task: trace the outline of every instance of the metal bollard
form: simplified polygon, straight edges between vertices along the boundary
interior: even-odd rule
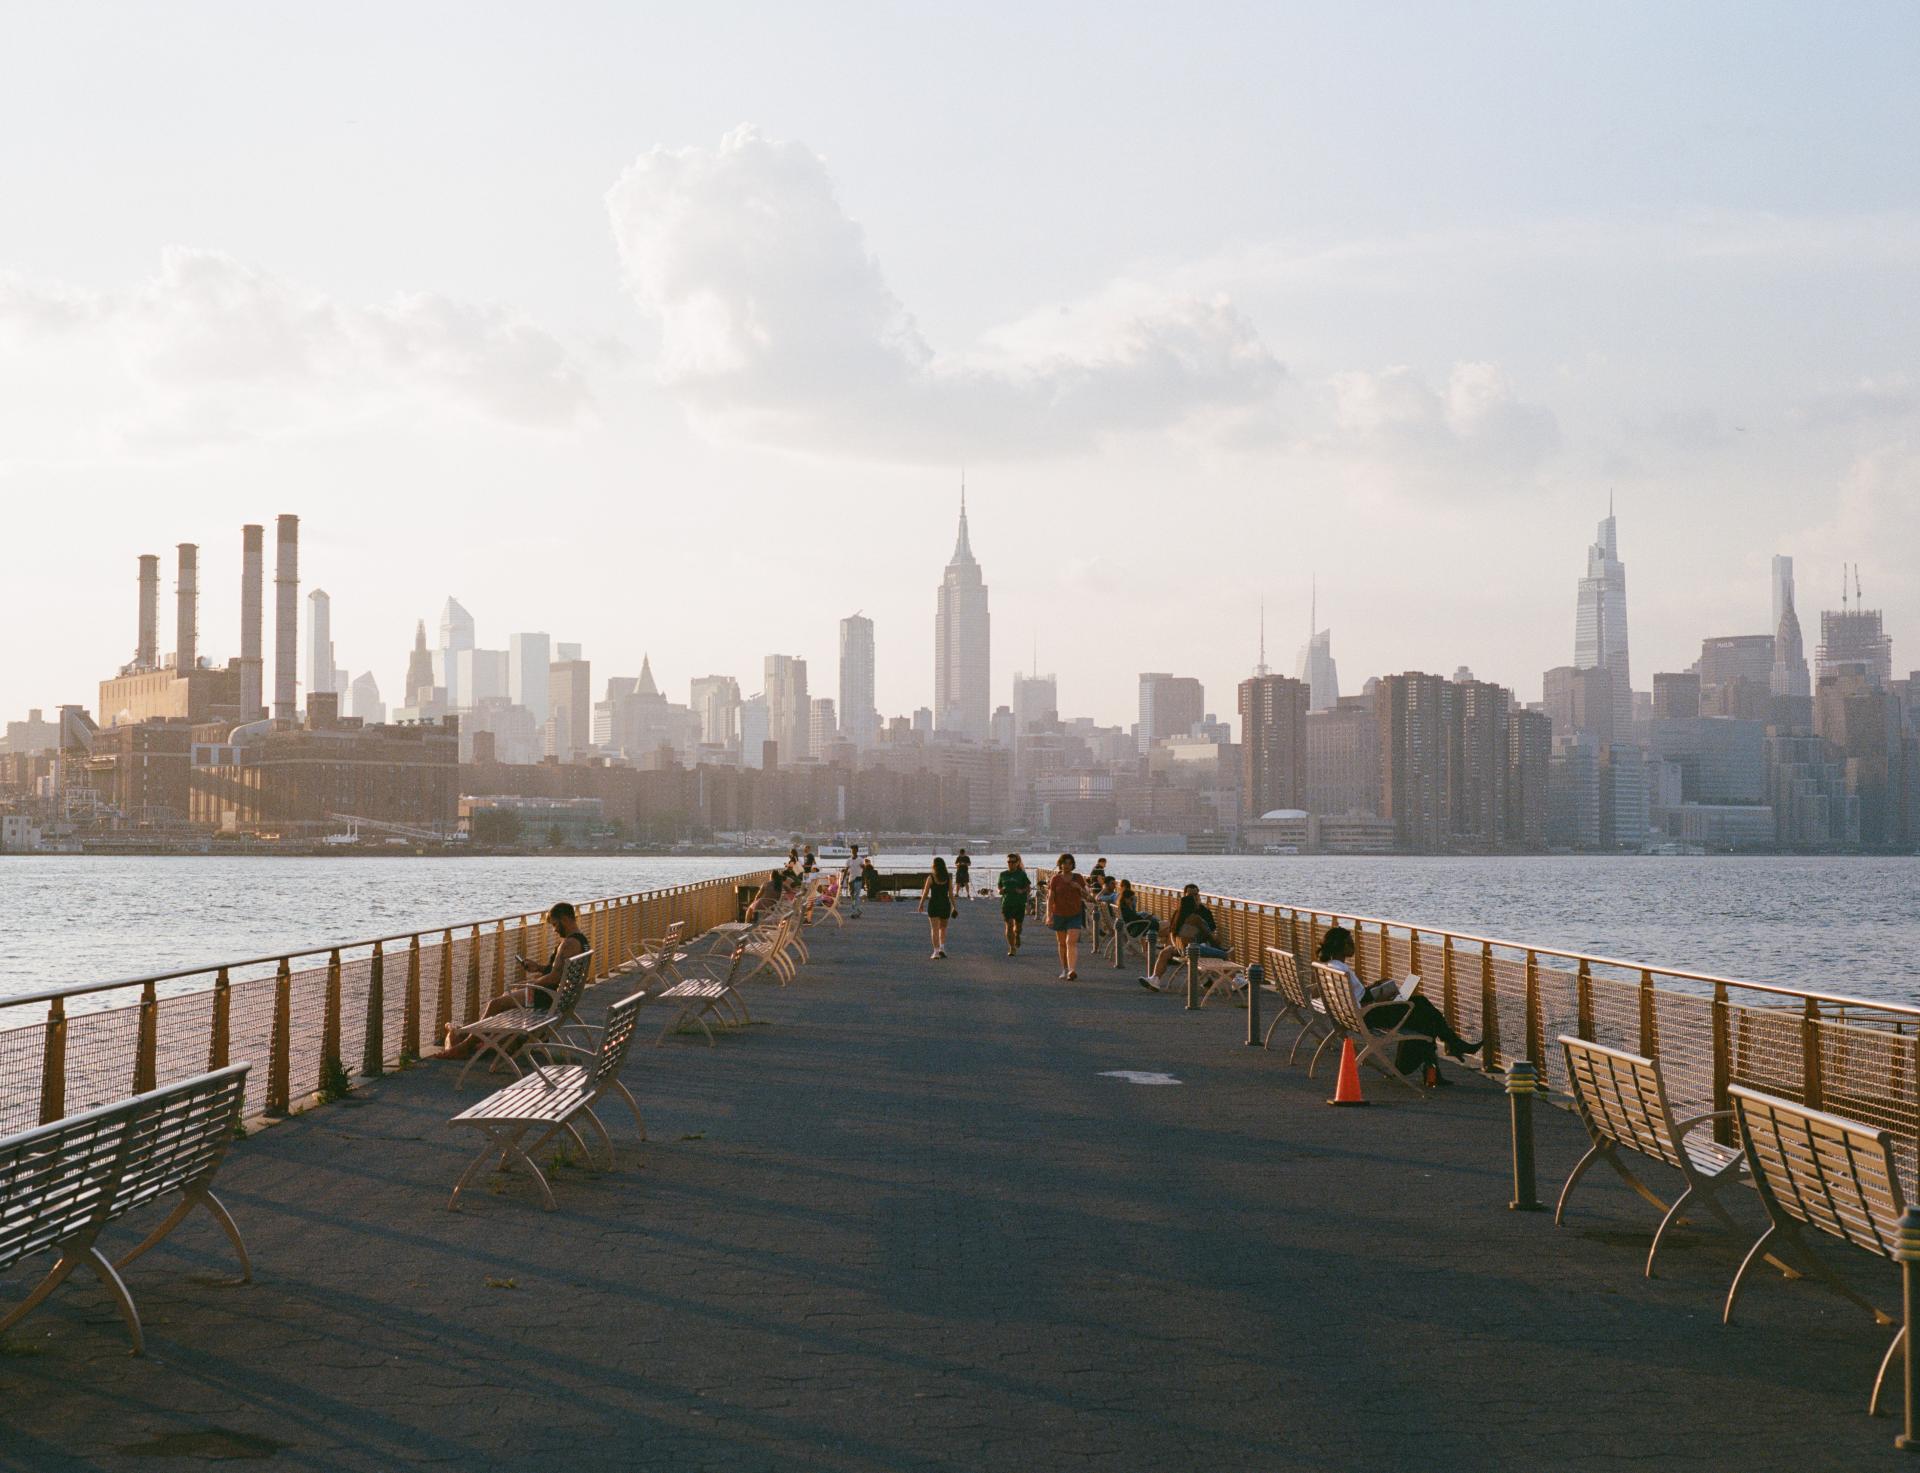
[[[1909,1205],[1900,1218],[1894,1256],[1901,1265],[1903,1322],[1906,1337],[1903,1353],[1903,1383],[1904,1393],[1903,1430],[1895,1439],[1896,1448],[1909,1451],[1920,1451],[1920,1434],[1915,1431],[1920,1418],[1920,1355],[1916,1354],[1914,1343],[1916,1304],[1920,1297],[1920,1236],[1920,1206]]]
[[[1260,1021],[1261,1005],[1261,993],[1264,983],[1264,970],[1258,962],[1248,966],[1246,977],[1247,1009],[1248,1014],[1246,1043],[1249,1047],[1262,1045]]]
[[[1533,1098],[1538,1089],[1538,1076],[1534,1064],[1527,1060],[1515,1060],[1509,1068],[1506,1084],[1510,1102],[1512,1124],[1514,1197],[1508,1208],[1515,1211],[1544,1211],[1536,1195],[1533,1117]]]
[[[1194,1011],[1198,1006],[1198,955],[1193,943],[1188,943],[1186,950],[1186,970],[1187,974],[1185,1008]]]

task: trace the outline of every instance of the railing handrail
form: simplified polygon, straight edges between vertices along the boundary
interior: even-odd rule
[[[545,919],[546,911],[501,914],[481,919],[434,923],[381,936],[332,941],[294,949],[278,950],[253,958],[205,963],[178,969],[97,982],[77,983],[33,992],[0,996],[0,1009],[158,983],[286,961],[425,936],[435,932],[461,931],[481,927]],[[598,897],[576,904],[579,909],[638,899],[670,896],[679,892],[745,878],[743,874],[717,876],[661,888]]]
[[[1612,968],[1705,984],[1733,987],[1804,1001],[1811,1000],[1845,1008],[1892,1014],[1920,1024],[1920,1006],[1746,980],[1609,957],[1513,939],[1489,936],[1400,919],[1373,916],[1326,906],[1296,905],[1289,902],[1260,900],[1201,892],[1204,899],[1355,922],[1392,927],[1412,933],[1425,933],[1483,945],[1498,946]],[[1164,885],[1136,884],[1135,889],[1177,898],[1180,891]]]

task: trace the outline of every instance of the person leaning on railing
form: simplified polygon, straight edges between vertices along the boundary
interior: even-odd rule
[[[558,991],[567,963],[588,950],[591,945],[578,923],[575,906],[563,901],[555,904],[546,915],[546,921],[556,934],[556,942],[544,967],[523,956],[515,957],[522,974],[522,981],[488,1002],[481,1016],[493,1016],[516,1008],[544,1008]],[[453,1025],[449,1025],[447,1053],[457,1058],[473,1045],[468,1041],[455,1041]]]
[[[1440,1009],[1417,992],[1406,1002],[1397,1001],[1398,985],[1389,979],[1368,986],[1351,964],[1358,951],[1350,929],[1333,925],[1322,939],[1317,960],[1343,973],[1370,1026],[1382,1030],[1398,1026],[1402,1031],[1424,1035],[1426,1041],[1400,1044],[1394,1066],[1403,1074],[1414,1074],[1431,1064],[1435,1084],[1444,1085],[1452,1083],[1438,1072],[1435,1040],[1444,1046],[1449,1055],[1457,1059],[1480,1050],[1483,1040],[1468,1040],[1453,1029]]]

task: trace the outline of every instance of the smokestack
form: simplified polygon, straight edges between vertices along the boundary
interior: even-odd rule
[[[297,644],[298,516],[283,513],[277,519],[276,608],[275,632],[276,644],[273,720],[292,723],[296,718],[296,650]]]
[[[197,661],[197,545],[182,542],[178,545],[177,614],[177,630],[175,660],[176,671],[182,673],[193,669]]]
[[[262,717],[262,661],[263,526],[247,523],[243,528],[243,571],[241,597],[241,703],[243,719],[250,721]]]
[[[157,613],[159,590],[158,555],[147,554],[139,556],[139,608],[138,641],[135,659],[136,668],[152,670],[157,664]]]

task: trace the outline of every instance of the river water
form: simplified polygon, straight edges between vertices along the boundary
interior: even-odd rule
[[[1391,918],[1753,980],[1920,1004],[1920,860],[1910,858],[1540,857],[1491,858],[1114,856],[1113,873],[1157,885],[1196,882],[1213,893]],[[733,857],[211,858],[16,856],[0,859],[0,996],[475,919],[750,870],[767,862]],[[923,868],[927,856],[885,853],[880,868]],[[992,880],[999,856],[976,855],[975,882]],[[964,912],[952,935],[958,946],[973,929]]]

